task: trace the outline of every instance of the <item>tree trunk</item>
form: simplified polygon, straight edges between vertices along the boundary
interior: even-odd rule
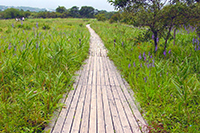
[[[175,45],[176,37],[176,28],[174,28],[174,38],[173,45]]]
[[[170,26],[168,31],[167,36],[165,40],[165,44],[164,51],[165,51],[167,46],[167,42],[169,38],[172,27],[173,26]]]
[[[158,36],[157,32],[158,31],[154,32],[154,39],[155,51],[154,50],[155,54],[158,48],[157,47],[158,43],[157,40]]]

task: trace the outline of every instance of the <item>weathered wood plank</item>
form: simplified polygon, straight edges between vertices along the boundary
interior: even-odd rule
[[[114,124],[114,129],[116,133],[124,133],[122,125],[120,119],[119,115],[117,111],[116,104],[112,95],[111,89],[110,86],[106,86],[107,93],[108,101],[109,104],[112,117],[113,120],[112,120]]]
[[[74,98],[71,104],[71,106],[69,110],[69,112],[66,117],[66,119],[64,123],[62,131],[63,133],[67,133],[70,132],[72,124],[73,124],[74,116],[77,106],[78,100],[79,102],[79,97],[81,93],[81,90],[82,86],[78,85],[77,90],[74,96]]]
[[[96,85],[97,83],[97,56],[95,56],[94,59],[94,64],[93,71],[93,75],[92,78],[93,76],[92,81],[92,85]]]
[[[101,74],[100,76],[101,72],[100,68],[101,70],[100,65],[100,57],[97,57],[97,85],[101,85],[101,80],[100,82],[101,78]]]
[[[126,100],[131,108],[132,112],[133,113],[136,120],[139,125],[137,126],[140,126],[142,128],[142,132],[148,132],[147,125],[144,119],[138,109],[133,99],[130,95],[123,81],[121,76],[117,71],[115,66],[113,65],[114,68],[112,69],[115,70],[116,76],[118,81],[120,85],[120,87],[122,91],[123,92],[126,99]]]
[[[92,85],[93,76],[93,72],[94,62],[94,57],[91,57],[91,62],[90,66],[89,71],[88,84],[91,85]]]
[[[110,108],[108,101],[107,93],[106,88],[107,90],[106,86],[102,86],[102,93],[103,97],[102,95],[103,99],[103,104],[105,119],[105,124],[106,132],[109,133],[114,133],[114,129],[112,119]]]
[[[117,72],[116,68],[111,61],[109,64],[110,65],[112,70],[115,71],[114,82],[117,84],[119,84],[119,85],[115,85],[117,86],[116,89],[118,93],[119,97],[120,98],[125,112],[126,112],[127,118],[131,127],[132,131],[136,133],[141,133],[140,128],[139,130],[139,126],[136,119],[135,118],[131,110],[129,105],[123,92],[122,93],[122,89],[120,87],[120,83],[119,83],[118,78],[118,76],[120,76],[119,78],[121,78],[121,77],[118,72]],[[122,81],[121,84],[123,85]]]
[[[124,107],[122,105],[120,100],[121,100],[118,95],[117,92],[116,87],[114,86],[112,87],[111,87],[113,95],[116,105],[117,110],[119,114],[119,117],[121,121],[122,127],[125,133],[131,133],[132,132],[130,127],[129,122],[126,116],[126,114],[123,109]]]
[[[96,87],[96,85],[92,85],[92,91],[91,104],[90,121],[89,129],[89,133],[93,133],[97,132],[97,102],[96,104],[97,100]]]
[[[102,58],[104,57],[101,57],[100,60],[100,71],[101,69],[100,74],[101,78],[100,81],[101,81],[100,85],[103,86],[105,85],[105,80],[104,75],[105,77],[104,73],[105,73],[104,67],[102,63]]]
[[[90,112],[91,96],[91,92],[92,88],[91,90],[91,85],[87,85],[89,86],[86,86],[87,90],[86,99],[85,100],[84,109],[82,117],[81,125],[80,129],[80,133],[87,133],[89,128],[89,124]]]
[[[106,63],[107,58],[103,58],[103,63],[105,74],[104,72],[105,80],[105,84],[106,86],[110,85],[110,83],[107,71],[108,71]]]
[[[97,121],[98,119],[97,123],[98,127],[97,126],[98,132],[99,133],[105,133],[105,122],[104,119],[105,121],[104,115],[104,111],[102,103],[103,105],[102,101],[103,103],[102,98],[102,93],[101,86],[97,86],[97,113],[98,117]]]
[[[75,112],[75,116],[74,114],[75,117],[71,131],[73,133],[77,133],[79,131],[81,120],[82,113],[83,111],[83,107],[85,99],[86,90],[86,86],[83,86],[82,89],[81,96],[80,96],[76,111]]]

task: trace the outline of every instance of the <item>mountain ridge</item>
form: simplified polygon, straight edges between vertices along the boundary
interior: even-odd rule
[[[42,8],[33,7],[25,6],[10,6],[0,5],[0,11],[3,11],[9,8],[13,8],[26,11],[28,10],[32,12],[36,12],[45,11],[56,11],[54,9]]]

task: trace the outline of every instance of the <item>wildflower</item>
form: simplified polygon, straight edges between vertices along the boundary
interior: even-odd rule
[[[12,26],[14,29],[14,24],[12,22]]]
[[[165,49],[163,53],[164,55],[165,57],[166,55],[166,51]]]
[[[196,41],[197,45],[199,45],[199,41],[196,37]]]
[[[159,40],[158,36],[156,39],[157,43]]]
[[[152,36],[152,39],[154,39],[154,33]]]
[[[10,43],[8,49],[10,50],[12,46],[11,47]]]
[[[144,81],[147,82],[147,77],[144,77]]]
[[[156,52],[158,48],[158,47],[156,45],[155,50]]]
[[[167,52],[170,54],[171,54],[171,49]]]
[[[140,61],[142,59],[141,55],[140,53],[139,57]]]
[[[145,57],[145,51],[143,54],[143,57]]]
[[[149,57],[152,58],[152,55]]]
[[[37,30],[38,28],[38,21],[36,24]]]
[[[23,22],[21,20],[21,25],[23,25]]]
[[[193,44],[197,42],[196,41],[194,37],[192,41],[193,41]]]
[[[152,61],[154,65],[155,61],[155,60],[153,59]]]
[[[142,67],[142,62],[140,65],[141,69]]]
[[[150,52],[149,51],[148,56],[150,56]]]
[[[146,57],[144,55],[144,59],[146,62]]]
[[[135,65],[135,61],[133,64],[134,67],[137,67]]]
[[[36,91],[32,92],[35,94],[38,92]]]
[[[131,64],[129,64],[128,67],[129,69],[131,66]]]
[[[122,47],[124,44],[124,42],[122,42]]]

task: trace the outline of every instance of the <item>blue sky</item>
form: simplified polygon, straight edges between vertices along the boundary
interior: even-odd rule
[[[73,6],[79,6],[77,7],[86,6],[91,6],[95,8],[96,9],[102,10],[113,11],[114,9],[115,8],[106,1],[108,0],[0,0],[0,5],[13,6],[26,6],[35,7],[44,8],[55,9],[59,6],[65,6],[67,9],[72,7]]]

